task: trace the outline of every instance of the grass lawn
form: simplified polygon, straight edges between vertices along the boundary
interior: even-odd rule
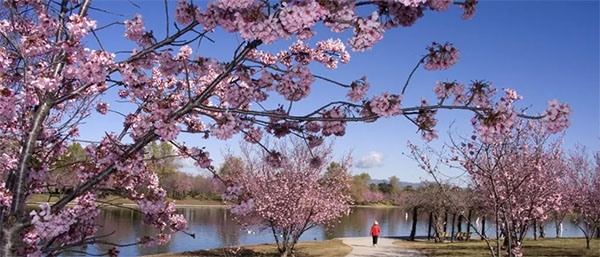
[[[276,246],[273,244],[264,244],[260,245],[256,245],[242,246],[240,250],[235,254],[228,250],[233,248],[225,248],[206,250],[195,251],[154,255],[150,256],[157,257],[192,256],[200,256],[204,257],[211,256],[227,256],[274,257],[279,256]],[[332,240],[309,242],[301,242],[296,245],[296,257],[343,257],[350,253],[352,248],[350,246],[343,244],[341,240],[337,239]]]
[[[590,242],[591,249],[585,249],[586,243],[585,238],[546,238],[548,239],[529,240],[525,240],[522,250],[525,256],[583,256],[596,257],[600,256],[600,239],[595,239]],[[467,242],[463,241],[451,243],[440,243],[417,241],[418,242],[399,241],[393,244],[414,249],[421,251],[424,255],[432,257],[461,257],[490,256],[488,248],[484,241],[478,240]]]

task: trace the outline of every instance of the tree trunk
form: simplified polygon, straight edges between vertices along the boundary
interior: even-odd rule
[[[431,212],[429,212],[429,220],[428,231],[427,236],[428,242],[431,238],[431,234],[432,220],[433,213]]]
[[[418,211],[418,207],[414,207],[413,209],[412,218],[413,219],[412,223],[412,227],[411,229],[409,241],[414,241],[415,239],[416,230],[418,219],[417,221]]]
[[[466,237],[466,241],[469,241],[470,239],[471,220],[472,216],[471,217],[472,211],[473,210],[469,209],[467,220],[467,224],[466,231],[467,235]]]
[[[537,235],[537,221],[535,218],[533,221],[533,232],[534,240],[537,240],[538,236]]]
[[[482,217],[482,222],[481,233],[482,237],[481,240],[484,240],[485,236],[486,238],[485,229],[485,225],[486,221],[485,217],[486,216]]]
[[[596,238],[600,238],[600,225],[597,229],[596,234]]]
[[[452,221],[451,234],[450,241],[453,242],[454,240],[455,231],[455,227],[456,213],[454,213],[452,217]]]
[[[544,222],[540,222],[539,229],[540,229],[539,238],[545,238],[545,227],[543,223]]]
[[[293,247],[292,243],[290,243],[289,239],[284,239],[282,242],[282,249],[279,249],[280,253],[280,257],[294,257],[293,251]]]
[[[560,238],[561,234],[561,228],[560,228],[562,224],[562,221],[560,221],[556,220],[555,222],[556,238]]]
[[[586,249],[590,249],[590,244],[591,236],[587,236],[586,234]]]
[[[448,214],[446,211],[445,213],[443,227],[443,232],[447,232],[448,215]]]
[[[459,215],[458,217],[457,224],[457,232],[460,232],[458,233],[462,232],[462,225],[463,215]]]
[[[440,218],[436,213],[434,216],[434,240],[437,244],[437,242],[441,242],[440,227],[441,229],[439,222],[440,224],[439,218]]]
[[[281,251],[280,257],[292,257],[293,255],[292,256],[291,252],[289,248],[286,248],[282,253]]]

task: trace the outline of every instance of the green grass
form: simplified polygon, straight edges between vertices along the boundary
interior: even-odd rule
[[[585,249],[586,245],[586,238],[545,238],[547,239],[529,240],[524,241],[522,251],[525,256],[534,256],[538,257],[555,256],[574,256],[596,257],[600,256],[600,239],[595,239],[590,242],[591,249]],[[420,251],[425,255],[431,257],[468,257],[491,256],[487,247],[484,241],[478,240],[465,242],[463,241],[451,243],[438,243],[423,241],[412,242],[406,241],[399,241],[394,243],[395,245],[415,249]]]
[[[260,245],[241,246],[238,251],[236,247],[230,248],[224,248],[205,250],[155,255],[151,255],[155,257],[195,256],[199,256],[203,257],[212,256],[218,257],[223,256],[237,256],[260,257],[275,257],[279,256],[276,246],[273,244],[264,244]],[[347,245],[343,244],[342,240],[336,239],[331,240],[310,242],[301,242],[296,245],[296,257],[342,257],[348,255],[351,251],[351,247]]]

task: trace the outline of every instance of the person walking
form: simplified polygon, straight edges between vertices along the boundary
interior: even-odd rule
[[[371,228],[370,235],[372,236],[373,240],[373,247],[376,247],[377,245],[378,238],[380,234],[381,230],[379,226],[377,221],[374,221],[374,223]]]

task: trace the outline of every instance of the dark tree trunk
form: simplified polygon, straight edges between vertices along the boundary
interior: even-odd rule
[[[593,235],[589,235],[591,236],[586,236],[586,249],[590,249],[590,241]]]
[[[448,215],[448,214],[449,213],[445,212],[444,221],[443,228],[443,232],[447,232]]]
[[[467,232],[466,241],[469,241],[470,239],[470,235],[471,231],[470,233],[471,225],[471,217],[472,211],[470,208],[469,210],[467,219],[466,234]]]
[[[596,233],[596,238],[600,238],[600,227],[598,227]]]
[[[539,238],[545,238],[545,227],[543,223],[544,222],[540,222],[539,228],[540,230],[539,234]]]
[[[428,242],[431,238],[431,233],[433,213],[431,212],[429,212],[429,219],[428,232],[427,236]]]
[[[533,221],[533,232],[534,240],[537,240],[538,237],[537,232],[537,221],[535,218]]]
[[[485,225],[486,221],[485,216],[482,218],[482,222],[481,233],[482,237],[481,240],[484,240],[485,236],[486,238],[485,229]]]
[[[562,221],[557,221],[559,220],[555,221],[555,222],[556,238],[560,238],[561,234],[561,230],[560,227],[562,223]]]
[[[457,224],[457,232],[460,232],[458,233],[462,232],[462,227],[463,215],[459,215],[458,217]]]
[[[412,216],[412,226],[410,234],[410,238],[409,239],[410,241],[414,241],[415,237],[418,218],[418,207],[414,207],[413,209]]]
[[[450,237],[450,241],[453,242],[454,240],[455,230],[455,226],[456,214],[454,213],[452,217],[452,224]]]

